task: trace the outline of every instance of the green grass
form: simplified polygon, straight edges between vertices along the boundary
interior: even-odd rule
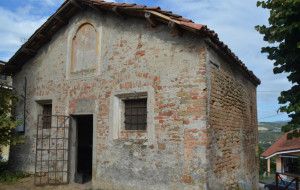
[[[21,178],[27,177],[30,175],[22,172],[10,173],[4,171],[6,170],[8,165],[8,161],[6,161],[0,160],[0,183],[7,182],[12,182],[17,180]]]
[[[12,182],[17,180],[23,178],[30,176],[31,175],[22,172],[12,173],[6,173],[2,172],[1,174],[0,172],[0,183],[7,182]]]

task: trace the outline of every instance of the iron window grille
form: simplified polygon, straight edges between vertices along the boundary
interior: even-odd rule
[[[43,127],[44,129],[48,129],[51,128],[51,124],[52,108],[52,104],[47,104],[49,105],[43,105],[43,115],[42,119]]]
[[[129,99],[124,101],[125,105],[125,130],[146,130],[147,122],[147,99]]]

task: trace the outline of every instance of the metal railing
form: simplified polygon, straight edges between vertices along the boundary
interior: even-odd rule
[[[280,187],[279,183],[280,183],[282,187],[283,185],[283,190],[289,190],[292,184],[295,182],[295,190],[299,190],[299,180],[300,176],[298,175],[286,173],[282,173],[276,172],[275,176],[276,182],[276,190],[279,190],[279,185]],[[283,179],[283,176],[287,177],[289,179],[288,181]],[[281,187],[280,189],[282,189]]]

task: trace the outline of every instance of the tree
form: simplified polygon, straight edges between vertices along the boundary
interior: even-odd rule
[[[284,104],[279,109],[280,112],[286,112],[291,119],[291,121],[286,125],[282,127],[282,132],[294,131],[288,135],[288,139],[295,137],[300,137],[300,131],[298,130],[300,125],[300,49],[300,0],[268,0],[266,1],[258,1],[256,6],[271,10],[270,11],[269,26],[264,25],[255,27],[258,32],[264,35],[264,40],[273,45],[273,46],[262,47],[262,53],[268,53],[268,59],[275,61],[273,70],[274,74],[284,73],[288,73],[288,80],[293,84],[292,88],[286,91],[282,91],[278,100],[280,104]]]
[[[267,160],[262,158],[259,158],[259,175],[263,175],[263,173],[267,171]],[[260,155],[265,151],[263,147],[262,147],[260,144],[258,148],[259,154]]]
[[[10,144],[15,144],[23,141],[22,138],[18,137],[19,136],[14,135],[13,131],[20,123],[21,122],[15,120],[11,112],[13,108],[13,102],[17,102],[18,98],[17,96],[12,89],[10,89],[6,83],[0,82],[0,145],[2,145],[6,146]]]

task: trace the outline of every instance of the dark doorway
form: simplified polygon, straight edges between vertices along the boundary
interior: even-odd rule
[[[77,169],[75,178],[75,182],[80,183],[85,183],[91,181],[92,177],[92,160],[93,138],[93,115],[82,115],[80,116],[76,116],[77,130]]]

